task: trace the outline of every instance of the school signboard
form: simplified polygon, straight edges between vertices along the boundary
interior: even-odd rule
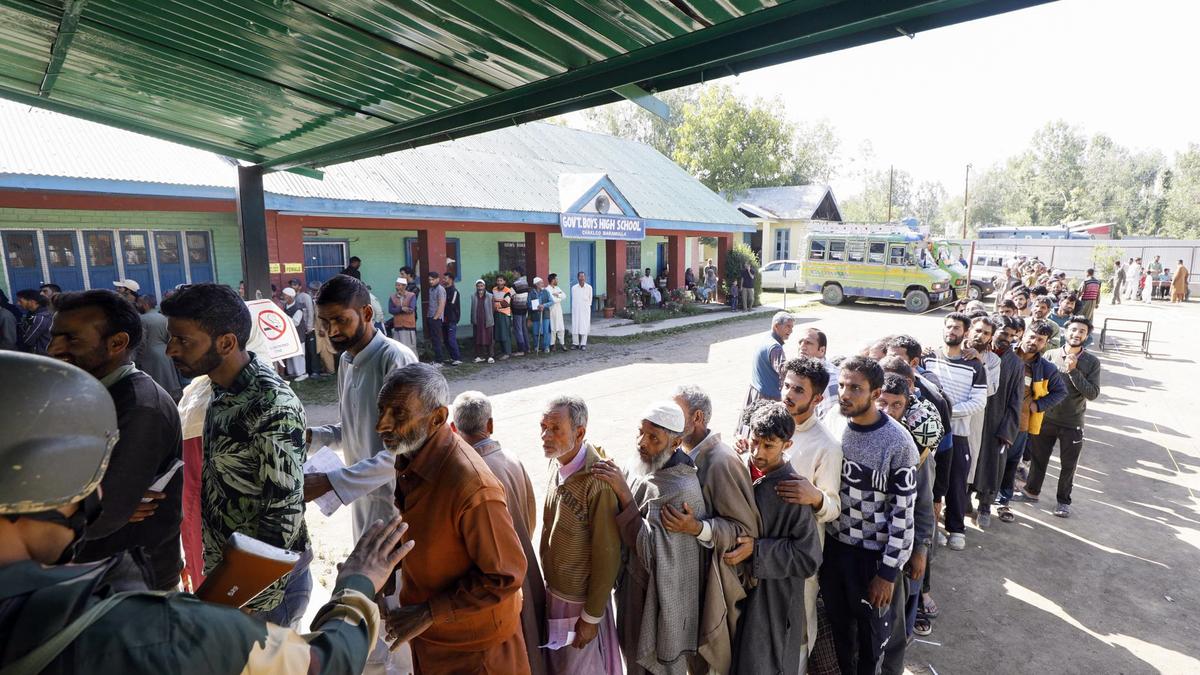
[[[265,360],[274,362],[304,354],[303,343],[291,318],[270,299],[246,301],[251,314],[251,332],[248,349]]]
[[[639,241],[645,239],[645,222],[639,218],[598,213],[560,213],[560,229],[563,237],[576,239],[633,240]]]

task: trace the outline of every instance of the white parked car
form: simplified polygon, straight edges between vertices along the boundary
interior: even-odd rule
[[[981,249],[977,248],[974,254],[974,263],[971,276],[976,279],[986,279],[993,282],[995,287],[1000,287],[1006,278],[1006,267],[1013,258],[1021,254],[1015,251],[1005,250]]]
[[[760,269],[762,279],[761,284],[763,289],[783,290],[785,288],[790,291],[801,292],[803,288],[803,280],[801,270],[801,261],[793,260],[776,260],[765,264]]]

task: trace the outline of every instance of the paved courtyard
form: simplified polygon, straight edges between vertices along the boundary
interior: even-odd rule
[[[1074,515],[1069,521],[1051,517],[1052,503],[1017,507],[1018,521],[968,532],[968,549],[962,553],[939,549],[933,563],[934,595],[943,610],[932,635],[909,648],[909,666],[914,672],[1117,673],[1200,673],[1200,453],[1192,429],[1200,402],[1192,383],[1200,372],[1186,339],[1200,331],[1200,305],[1172,305],[1101,307],[1096,322],[1109,315],[1154,320],[1152,359],[1128,348],[1101,353],[1104,370],[1101,399],[1089,407],[1087,439],[1076,481]],[[589,352],[518,358],[450,380],[452,394],[475,388],[493,397],[497,440],[523,460],[540,498],[546,489],[548,463],[542,458],[538,425],[543,401],[565,391],[583,396],[590,406],[589,438],[621,462],[633,456],[638,415],[649,402],[669,396],[677,384],[694,383],[706,388],[714,402],[713,429],[730,435],[745,395],[752,350],[769,325],[769,315],[759,319],[690,328],[682,333],[590,346]],[[838,308],[815,306],[800,310],[797,327],[818,326],[830,336],[830,355],[854,353],[880,335],[905,332],[930,345],[939,342],[942,311],[916,317],[892,306],[857,304]],[[337,563],[352,547],[347,508],[328,518],[309,508],[308,522],[319,551],[311,616],[328,595]],[[311,424],[335,419],[334,406],[314,405],[308,407]],[[1049,496],[1057,476],[1054,462],[1047,483]],[[786,346],[789,356],[796,352],[795,338]]]

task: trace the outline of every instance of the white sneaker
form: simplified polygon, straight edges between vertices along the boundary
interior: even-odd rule
[[[496,363],[495,362],[495,360],[493,357],[489,357],[487,360],[487,363],[492,364]]]
[[[966,545],[965,534],[961,533],[950,533],[948,536],[948,549],[956,551],[960,551],[964,550]]]
[[[475,363],[480,363],[485,362],[483,361],[486,360],[481,357],[476,357],[474,360]]]
[[[309,378],[309,374],[303,374],[298,376],[292,381],[296,382],[300,382],[305,380]]]

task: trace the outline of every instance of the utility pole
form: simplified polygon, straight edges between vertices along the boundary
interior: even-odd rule
[[[966,166],[966,172],[964,184],[964,202],[963,213],[962,238],[967,239],[968,217],[969,177],[972,166],[969,162]]]
[[[887,222],[891,223],[892,219],[893,190],[894,186],[894,165],[889,167],[889,186],[888,199]]]

